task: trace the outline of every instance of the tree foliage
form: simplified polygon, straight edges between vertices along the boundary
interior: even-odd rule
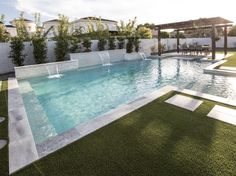
[[[137,30],[137,34],[140,38],[145,39],[151,39],[152,37],[152,32],[150,28],[144,27],[139,27]]]
[[[115,41],[116,43],[116,38],[114,37],[109,37],[108,41],[109,49],[110,50],[114,50],[116,48],[116,44]]]
[[[107,44],[107,40],[104,38],[102,37],[98,39],[98,50],[101,51],[105,50],[105,45]]]
[[[30,36],[26,28],[24,16],[24,12],[21,12],[20,15],[19,19],[15,19],[15,23],[17,32],[17,36],[24,40],[24,41],[28,41],[30,40]]]
[[[133,36],[136,32],[136,22],[137,18],[136,17],[132,20],[128,20],[130,21],[126,24],[124,21],[120,21],[119,23],[117,23],[118,36],[122,36],[129,37]]]
[[[118,43],[118,47],[119,49],[123,49],[125,44],[125,37],[123,36],[119,36],[117,37]]]
[[[92,45],[91,39],[87,37],[88,38],[84,38],[82,44],[85,49],[84,51],[86,52],[90,52],[91,50],[91,43]]]
[[[23,41],[24,42],[23,38],[22,38],[18,36],[14,37],[11,38],[10,46],[11,50],[10,53],[9,58],[11,58],[13,63],[17,66],[23,66],[24,64],[24,59],[26,55],[24,54],[23,53],[24,49],[24,45]]]
[[[46,62],[47,54],[47,43],[46,34],[44,33],[43,32],[40,26],[40,14],[38,13],[35,14],[36,31],[32,36],[31,41],[32,39],[33,49],[33,53],[35,60],[36,63],[39,64],[44,63]]]
[[[7,32],[4,24],[4,20],[5,16],[3,15],[4,14],[0,15],[0,42],[5,42],[9,40],[10,36]]]
[[[66,58],[68,54],[69,50],[69,18],[63,15],[59,14],[59,23],[57,27],[57,30],[54,30],[54,34],[56,42],[55,53],[57,61],[64,61]]]
[[[233,26],[230,30],[228,34],[228,36],[236,36],[236,26]]]

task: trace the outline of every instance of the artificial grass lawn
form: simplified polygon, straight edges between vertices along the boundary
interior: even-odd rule
[[[190,111],[165,103],[163,101],[177,93],[171,92],[162,97],[110,124],[58,151],[49,155],[19,171],[12,175],[16,176],[47,175],[54,176],[55,175],[65,176],[80,175],[89,176],[93,175],[106,176],[117,176],[138,175],[143,176],[162,175],[166,176],[183,175],[196,175],[219,176],[236,175],[236,127],[210,118],[206,116],[216,103],[206,100],[194,113]]]
[[[220,66],[232,67],[236,67],[236,53],[233,54],[233,55],[225,59],[227,60],[229,60],[221,65]]]
[[[7,118],[1,123],[0,124],[0,139],[3,139],[8,140],[8,85],[7,81],[3,81],[2,84],[2,86],[0,90],[0,116]],[[4,148],[0,150],[0,176],[10,175],[8,173],[8,148],[6,145]]]

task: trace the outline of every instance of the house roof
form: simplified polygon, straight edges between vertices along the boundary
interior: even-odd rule
[[[53,22],[58,22],[60,20],[56,19],[52,19],[52,20],[45,21],[42,23]]]
[[[11,25],[5,25],[5,27],[10,28],[17,28],[15,26]]]
[[[116,21],[102,18],[93,17],[89,16],[91,17],[84,17],[79,19],[83,19],[87,20],[85,19],[98,20],[111,22],[118,22]]]
[[[23,17],[23,21],[29,22],[33,22],[34,21],[24,18]],[[15,20],[11,20],[14,21],[19,21],[21,19],[13,19]]]
[[[191,28],[198,27],[209,26],[216,25],[229,24],[233,23],[232,21],[225,19],[221,17],[214,17],[212,18],[201,18],[199,19],[186,21],[178,22],[163,24],[156,25],[155,27],[162,29],[180,29]]]

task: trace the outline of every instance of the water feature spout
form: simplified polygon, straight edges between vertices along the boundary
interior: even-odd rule
[[[142,60],[152,60],[147,58],[145,53],[143,52],[139,52],[137,53],[141,56]]]
[[[58,65],[54,65],[56,66],[52,66],[50,70],[50,67],[48,66],[46,67],[48,72],[48,78],[50,79],[57,78],[61,78],[62,76],[63,75],[59,73]],[[53,67],[54,69],[54,74],[53,71]]]
[[[112,65],[110,59],[111,61],[109,53],[107,52],[109,51],[102,51],[104,52],[99,52],[98,54],[102,64],[104,66]]]

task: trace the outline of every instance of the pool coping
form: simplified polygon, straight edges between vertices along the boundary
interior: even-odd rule
[[[18,83],[16,79],[17,78],[9,78],[8,81],[8,103],[9,125],[8,123],[9,131],[8,129],[9,137],[9,172],[10,174],[29,164],[30,164],[39,158],[35,143],[29,123],[22,98],[20,92]]]
[[[229,105],[236,106],[236,101],[234,100],[208,94],[186,89],[180,89],[173,86],[168,85],[152,92],[142,96],[129,103],[121,105],[114,109],[94,118],[88,122],[83,124],[78,125],[68,131],[51,138],[47,140],[40,144],[36,144],[37,150],[40,158],[44,157],[53,152],[79,139],[85,136],[122,117],[132,112],[162,96],[171,91],[175,91],[180,93],[184,93],[190,95],[206,99],[218,102]]]
[[[30,152],[26,152],[21,150],[23,148],[18,148],[17,145],[22,145],[29,149],[29,144],[22,140],[19,142],[13,143],[11,137],[16,131],[13,129],[14,127],[9,128],[10,139],[9,151],[10,161],[9,160],[10,173],[12,173],[39,159],[44,157],[70,144],[75,141],[80,139],[89,134],[101,128],[122,117],[132,112],[162,96],[166,94],[171,91],[175,91],[210,100],[234,106],[236,106],[236,101],[229,99],[207,94],[190,90],[184,89],[180,89],[176,87],[168,85],[140,97],[126,104],[123,104],[112,110],[99,116],[98,116],[86,123],[78,125],[68,131],[51,138],[40,144],[35,144],[34,140],[29,124],[27,115],[25,111],[24,105],[19,89],[18,84],[16,79],[11,78],[9,80],[14,82],[14,86],[9,83],[9,88],[16,91],[9,90],[9,97],[15,96],[19,100],[19,107],[15,105],[13,101],[9,101],[9,107],[21,108],[21,113],[23,117],[25,125],[27,126],[27,131],[28,135],[26,139],[30,142]],[[9,113],[9,119],[17,118],[18,114],[13,112],[11,115]],[[20,156],[24,161],[27,160],[27,162],[21,162],[22,160],[15,158]],[[23,125],[18,127],[22,130],[25,130],[25,126]],[[20,155],[12,155],[16,152]],[[16,161],[19,162],[16,166]],[[12,150],[13,147],[16,150]],[[14,162],[13,159],[17,159]]]
[[[215,63],[203,69],[203,73],[208,74],[218,75],[223,76],[227,76],[236,77],[236,71],[232,70],[217,69],[219,68],[216,68],[226,62],[228,61],[226,60],[222,60],[220,61]]]

